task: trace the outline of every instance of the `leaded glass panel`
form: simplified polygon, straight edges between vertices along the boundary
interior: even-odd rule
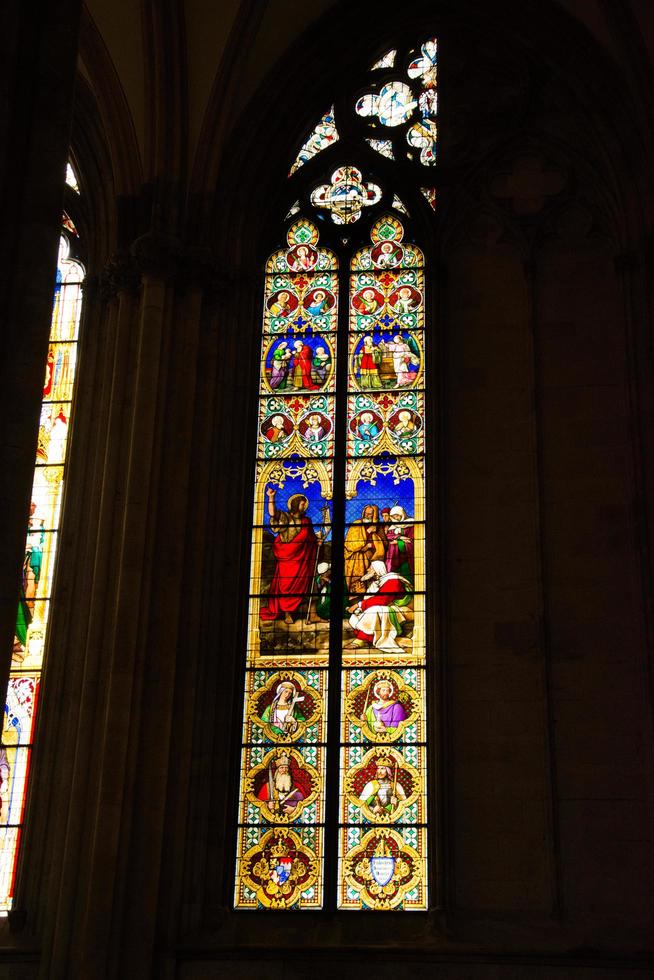
[[[428,334],[424,255],[405,230],[411,211],[424,209],[417,191],[435,211],[436,187],[416,187],[416,194],[400,197],[371,174],[346,161],[311,181],[297,170],[338,139],[333,106],[305,141],[290,171],[297,199],[288,212],[287,246],[271,255],[265,271],[255,484],[235,902],[236,908],[318,909],[330,893],[341,910],[424,910],[428,907],[427,846],[428,807],[427,618],[425,455],[427,450],[426,362]],[[417,175],[437,163],[437,41],[431,37],[415,48],[389,50],[374,63],[365,88],[350,103],[350,126],[377,155],[384,173],[403,155]],[[324,843],[331,820],[338,822],[337,882],[324,880]],[[327,687],[337,699],[340,726],[327,735]],[[335,253],[323,244],[331,236],[350,269],[339,271]],[[361,247],[361,228],[368,214],[374,215],[368,243]],[[317,219],[301,217],[306,207]]]
[[[425,666],[425,408],[423,387],[425,353],[424,260],[418,247],[404,241],[404,228],[398,219],[387,215],[373,225],[370,245],[355,254],[351,264],[346,458],[344,560],[345,584],[341,689],[340,823],[338,904],[341,909],[423,909],[427,908],[426,849],[427,795]]]
[[[16,863],[28,782],[33,730],[47,633],[56,556],[77,355],[77,341],[81,308],[83,269],[71,256],[68,239],[61,236],[48,351],[47,355],[30,507],[27,523],[20,595],[18,601],[10,677],[7,691],[0,758],[0,911],[11,909]],[[69,166],[68,183],[78,191],[72,170]]]
[[[268,260],[265,286],[257,443],[257,463],[253,522],[245,696],[239,806],[239,830],[235,898],[236,908],[304,909],[321,907],[323,891],[323,831],[325,804],[327,699],[330,628],[328,572],[331,564],[334,433],[336,424],[334,391],[338,289],[336,256],[320,245],[318,231],[314,224],[301,218],[288,231],[287,248],[276,253]]]

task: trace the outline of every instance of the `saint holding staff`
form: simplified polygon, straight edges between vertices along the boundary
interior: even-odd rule
[[[366,782],[359,795],[360,801],[376,816],[386,815],[390,816],[398,808],[398,803],[406,801],[407,795],[405,790],[398,778],[398,764],[394,758],[379,757],[376,761],[374,776]]]
[[[368,688],[362,719],[373,732],[383,733],[390,729],[395,729],[408,718],[406,707],[396,698],[392,681],[382,678],[372,686]],[[370,703],[371,691],[375,699]]]
[[[320,538],[316,536],[311,520],[306,513],[309,503],[305,494],[294,494],[289,498],[286,511],[280,511],[275,505],[275,489],[269,487],[266,491],[268,515],[270,519],[270,528],[274,535],[273,551],[275,567],[267,605],[260,610],[260,617],[263,621],[283,618],[286,624],[291,625],[294,621],[294,616],[304,601],[312,583]]]
[[[296,493],[289,497],[286,511],[279,510],[275,503],[276,490],[270,486],[266,491],[268,516],[270,520],[270,529],[274,536],[273,551],[275,566],[266,606],[260,608],[261,621],[283,619],[288,626],[293,624],[298,611],[309,595],[315,578],[320,546],[325,538],[324,526],[329,520],[329,511],[326,504],[323,508],[323,530],[316,536],[311,520],[306,513],[309,506],[308,498],[304,494]],[[309,602],[307,620],[310,614]]]

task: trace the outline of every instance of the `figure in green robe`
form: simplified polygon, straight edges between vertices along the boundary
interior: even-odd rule
[[[282,681],[277,687],[275,697],[271,703],[266,707],[261,716],[261,720],[270,726],[271,730],[277,735],[291,735],[296,732],[299,722],[305,721],[305,716],[300,708],[299,703],[304,701],[304,697],[299,694],[294,684],[290,681]]]

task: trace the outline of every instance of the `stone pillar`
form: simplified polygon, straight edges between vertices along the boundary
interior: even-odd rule
[[[451,781],[447,793],[451,831],[450,908],[468,917],[499,909],[536,920],[549,915],[556,901],[550,855],[550,784],[547,764],[546,691],[540,546],[537,435],[534,417],[534,374],[530,298],[524,243],[511,223],[481,212],[461,240],[449,249],[448,383],[449,387],[446,471],[449,475],[447,509],[448,669],[450,673]]]
[[[18,897],[27,925],[25,933],[42,941],[41,975],[55,980],[153,975],[162,871],[166,873],[165,833],[176,756],[180,662],[197,651],[188,649],[187,602],[192,591],[193,570],[200,566],[196,528],[200,508],[207,512],[208,480],[196,481],[197,441],[205,438],[196,420],[207,416],[197,401],[197,378],[203,367],[200,341],[206,314],[204,296],[212,272],[204,260],[190,264],[177,241],[153,233],[135,242],[129,254],[112,261],[100,279],[100,293],[85,316],[78,405],[84,437],[71,443],[69,487],[62,524],[71,516],[76,535],[63,533],[40,726],[45,737],[38,743],[32,775],[32,806],[28,812]],[[213,396],[213,380],[200,397]]]
[[[629,307],[620,294],[619,270],[626,260],[614,261],[614,243],[602,235],[599,212],[574,201],[558,215],[551,234],[538,249],[535,286],[542,441],[542,491],[546,532],[544,561],[549,587],[552,701],[561,877],[561,901],[566,923],[578,929],[577,942],[591,947],[609,936],[637,945],[647,933],[647,920],[654,898],[649,862],[651,853],[648,806],[652,785],[651,703],[646,664],[649,644],[646,629],[649,598],[638,549],[647,547],[645,529],[633,523],[639,513],[642,476],[637,470],[639,410],[633,411],[634,378],[630,361]],[[634,386],[646,397],[645,385]]]

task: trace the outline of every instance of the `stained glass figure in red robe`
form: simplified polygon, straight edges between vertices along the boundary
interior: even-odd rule
[[[300,340],[296,340],[293,346],[294,350],[290,368],[290,375],[293,386],[297,389],[316,390],[321,386],[313,382],[311,373],[313,362],[313,354],[312,347]]]
[[[373,561],[369,570],[364,577],[369,582],[368,589],[350,617],[349,622],[355,634],[354,645],[369,644],[382,652],[395,653],[403,653],[403,648],[396,642],[402,631],[402,624],[407,620],[401,607],[408,605],[412,598],[410,582],[393,572],[388,572],[383,561]]]
[[[270,762],[267,772],[261,773],[257,781],[260,785],[256,788],[256,795],[258,799],[268,804],[270,810],[281,815],[289,815],[310,795],[312,787],[311,777],[308,772],[299,766],[294,757],[284,754],[277,759]]]
[[[267,506],[271,530],[275,536],[273,544],[275,567],[267,605],[260,610],[260,618],[265,621],[281,618],[289,625],[294,622],[294,617],[305,600],[313,578],[319,540],[306,513],[309,503],[305,494],[294,494],[289,498],[286,512],[278,510],[275,505],[275,489],[269,487],[266,491],[268,499]]]

